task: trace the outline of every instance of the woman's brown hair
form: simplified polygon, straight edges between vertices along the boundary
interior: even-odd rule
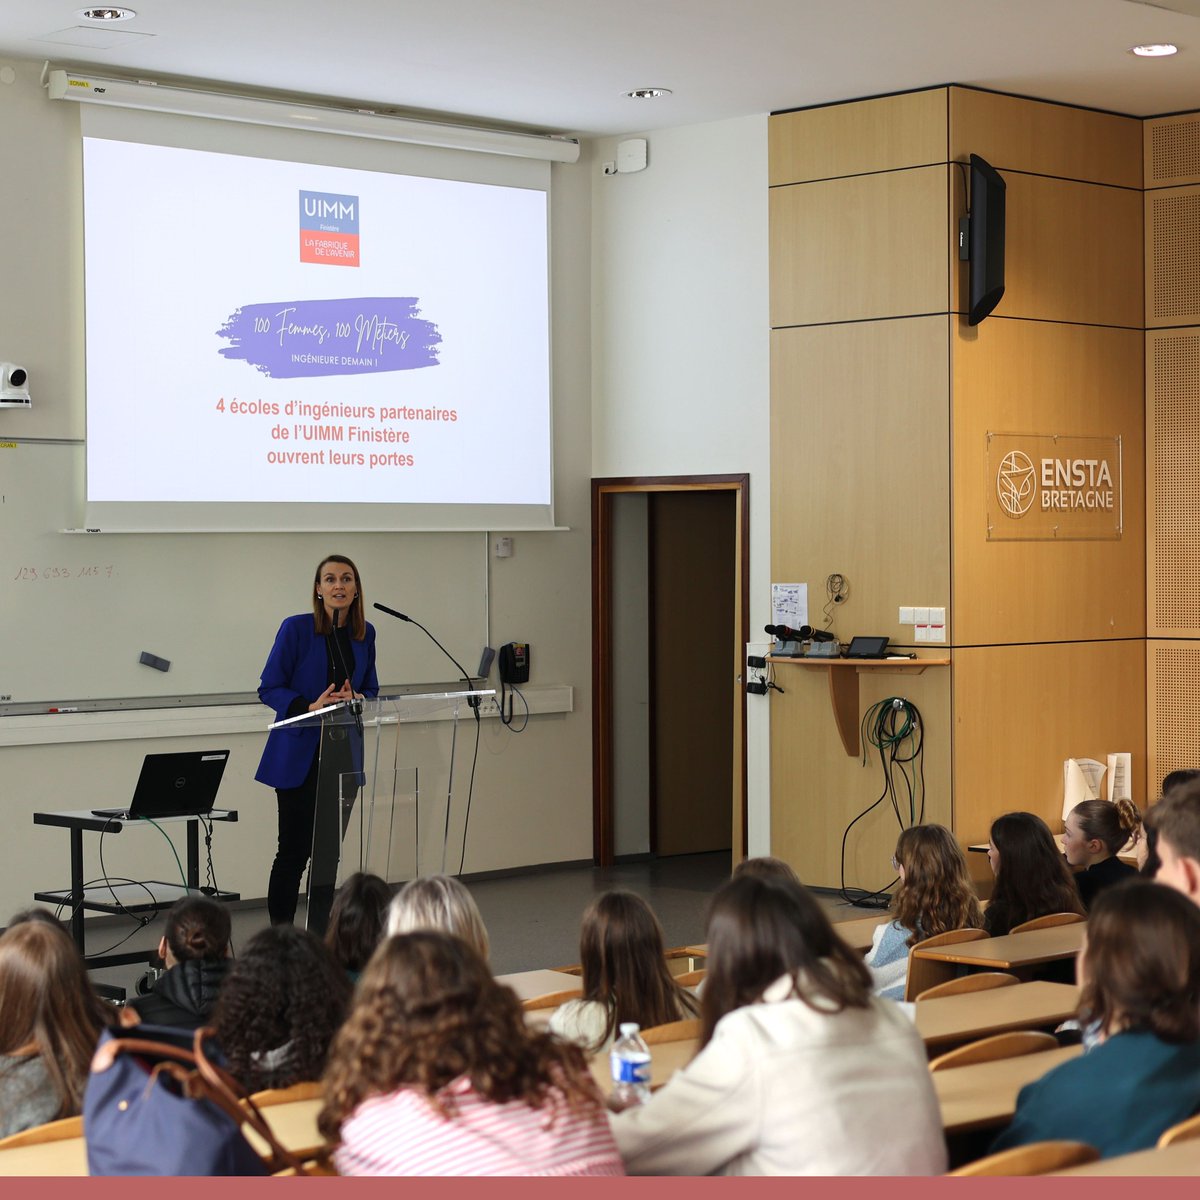
[[[697,1015],[700,1006],[693,996],[676,984],[667,967],[661,926],[655,914],[641,897],[629,892],[612,891],[595,898],[582,915],[580,946],[583,1000],[602,1003],[608,1011],[604,1033],[594,1048],[598,1048],[612,1036],[621,1022],[636,1022],[644,1029]]]
[[[352,639],[359,642],[365,638],[366,632],[365,605],[361,575],[356,565],[347,555],[331,554],[322,559],[318,564],[314,573],[314,586],[313,609],[316,633],[320,635],[328,635],[332,629],[332,624],[318,591],[323,569],[330,563],[339,563],[350,567],[354,575],[356,594],[348,612]]]
[[[1080,1012],[1085,1021],[1098,1021],[1106,1034],[1114,1034],[1126,1029],[1148,1030],[1167,1043],[1184,1044],[1200,1040],[1200,909],[1189,898],[1171,888],[1136,879],[1102,890],[1094,900],[1088,918]]]
[[[10,927],[0,938],[0,1055],[38,1054],[58,1096],[60,1118],[79,1113],[90,1062],[102,1029],[108,1022],[108,1012],[91,988],[82,957],[73,941],[61,927],[38,918]]]
[[[1078,891],[1069,868],[1046,823],[1034,814],[1022,811],[1005,814],[995,820],[990,828],[990,838],[1000,857],[991,898],[985,917],[985,927],[993,936],[1007,933],[1014,926],[1034,918],[1058,912],[1085,913]]]
[[[165,936],[174,958],[180,962],[194,959],[211,961],[223,959],[227,955],[231,933],[231,919],[228,911],[223,905],[208,897],[195,895],[182,898],[173,905],[167,916]]]
[[[783,976],[790,976],[795,995],[813,1010],[829,1014],[870,1005],[871,977],[861,955],[847,946],[837,934],[819,904],[803,886],[786,880],[745,875],[731,879],[713,896],[708,923],[708,967],[702,999],[701,1047],[708,1044],[719,1021],[731,1011],[760,1001],[765,991]]]
[[[604,1121],[600,1095],[580,1049],[527,1026],[516,994],[496,982],[483,959],[465,941],[442,932],[421,931],[389,937],[381,944],[360,979],[351,1013],[334,1041],[324,1079],[325,1100],[317,1126],[330,1142],[339,1139],[341,1126],[364,1099],[407,1087],[422,1090],[435,1110],[452,1120],[455,1114],[453,1099],[443,1089],[465,1075],[476,1092],[496,1104],[520,1101],[535,1109],[553,1107],[562,1098],[572,1110],[594,1109],[597,1121]]]
[[[1085,841],[1098,840],[1105,846],[1109,856],[1115,855],[1142,825],[1142,813],[1131,800],[1122,798],[1114,802],[1099,800],[1084,801],[1074,806],[1070,815],[1076,817],[1078,827]]]
[[[895,921],[911,931],[907,945],[953,929],[984,927],[983,915],[963,852],[952,834],[942,825],[929,824],[910,827],[902,831],[897,842],[895,857],[897,865],[903,868],[904,876],[893,898],[892,910]]]

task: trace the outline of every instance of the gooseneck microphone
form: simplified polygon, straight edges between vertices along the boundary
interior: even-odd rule
[[[401,612],[380,603],[376,602],[374,608],[398,619],[416,625],[442,652],[456,666],[469,691],[472,689],[472,680],[463,667],[429,630],[417,620]],[[477,696],[470,696],[467,703],[474,713],[476,720],[480,720],[479,707],[479,700]]]
[[[816,629],[809,625],[804,625],[798,628],[794,628],[786,625],[765,625],[764,631],[780,641],[800,641],[827,642],[835,640],[835,635],[830,631]]]

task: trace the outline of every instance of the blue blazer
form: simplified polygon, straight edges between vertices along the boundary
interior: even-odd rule
[[[258,694],[261,701],[275,711],[277,720],[285,719],[294,700],[300,697],[308,704],[317,699],[328,686],[327,639],[316,633],[312,613],[287,617],[281,625],[262,674]],[[319,729],[283,729],[270,732],[255,778],[271,787],[285,789],[300,786],[311,767],[319,744]],[[372,699],[378,694],[375,653],[375,628],[367,622],[364,641],[352,643],[353,665],[351,680],[353,690]]]

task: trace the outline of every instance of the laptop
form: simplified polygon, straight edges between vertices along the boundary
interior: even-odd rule
[[[147,818],[197,816],[211,812],[230,752],[226,750],[149,754],[145,756],[131,802],[127,808],[92,809],[93,815],[124,820]]]

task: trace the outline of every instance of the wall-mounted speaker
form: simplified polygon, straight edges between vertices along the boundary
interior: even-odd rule
[[[967,324],[974,327],[992,313],[1005,292],[1005,251],[1006,185],[999,173],[980,156],[972,154],[970,158],[970,204],[968,232],[966,238],[969,261],[969,303]]]

